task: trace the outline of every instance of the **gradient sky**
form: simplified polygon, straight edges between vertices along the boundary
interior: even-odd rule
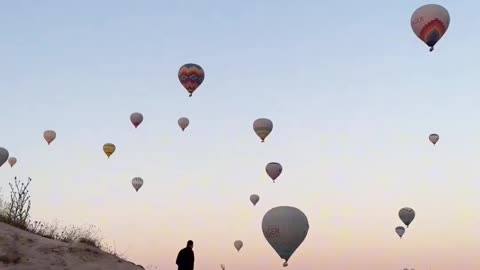
[[[174,269],[177,252],[191,239],[195,240],[196,269],[220,269],[219,264],[224,263],[228,269],[281,269],[282,261],[263,237],[260,223],[265,212],[279,204],[300,208],[310,220],[309,235],[290,260],[289,270],[339,269],[378,270],[412,268],[419,270],[480,269],[478,254],[480,247],[480,193],[477,139],[480,135],[478,82],[480,2],[476,0],[436,1],[450,10],[451,27],[432,53],[412,32],[409,19],[414,10],[428,1],[288,1],[284,0],[206,1],[106,1],[0,1],[0,99],[2,106],[0,144],[19,160],[13,169],[6,164],[0,168],[0,184],[4,198],[8,196],[8,184],[14,177],[31,178],[32,219],[61,222],[65,224],[92,224],[100,227],[106,240],[133,261],[143,265],[154,264],[163,269]],[[176,77],[180,66],[190,62],[201,64],[207,75],[191,99]],[[393,229],[401,224],[397,211],[403,207],[413,207],[417,216],[401,241]],[[273,119],[274,130],[263,145],[253,131],[252,122],[261,116]],[[265,165],[273,160],[282,163],[284,171],[275,184],[266,176]],[[146,118],[138,129],[132,127],[128,116],[138,110]],[[57,139],[48,147],[41,134],[48,128],[57,131]],[[117,151],[107,160],[101,146],[109,141],[117,145]],[[146,180],[142,189],[136,194],[130,182],[136,175]],[[182,115],[190,118],[190,127],[182,133],[176,122]],[[436,148],[427,139],[433,131],[441,136]],[[260,194],[260,201],[254,208],[248,200],[251,193]],[[239,254],[232,245],[237,238],[245,242]]]

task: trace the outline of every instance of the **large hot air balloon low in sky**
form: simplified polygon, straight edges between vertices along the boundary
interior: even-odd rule
[[[48,145],[55,140],[56,136],[56,132],[52,130],[46,130],[45,132],[44,130],[43,136],[46,141],[48,144]]]
[[[105,154],[106,154],[108,158],[115,152],[116,148],[116,146],[114,144],[110,143],[105,143],[103,146],[103,150]]]
[[[130,115],[130,120],[131,122],[134,126],[136,129],[143,121],[143,115],[141,113],[135,112]]]
[[[432,144],[433,142],[434,147],[436,144],[439,140],[439,135],[435,133],[433,133],[429,135],[429,139]]]
[[[253,194],[250,196],[250,200],[254,206],[257,204],[260,198],[257,194]]]
[[[273,129],[273,123],[270,119],[264,118],[259,118],[255,120],[253,124],[253,128],[258,137],[261,139],[261,142],[264,142],[266,138],[271,132]]]
[[[190,97],[192,96],[194,91],[201,85],[204,80],[205,75],[204,71],[202,67],[196,64],[192,63],[190,63],[183,65],[179,70],[178,74],[178,78],[183,86],[188,92]]]
[[[188,127],[189,123],[189,119],[185,117],[180,117],[182,118],[179,118],[177,122],[178,122],[178,124],[182,130],[183,131]]]
[[[414,220],[415,216],[415,211],[411,208],[407,207],[403,207],[405,208],[400,209],[398,214],[401,221],[406,225],[407,229],[413,220]]]
[[[0,167],[7,161],[9,157],[9,153],[8,150],[2,147],[0,147]]]
[[[270,209],[264,216],[262,222],[262,230],[265,238],[281,258],[285,260],[283,266],[288,266],[288,261],[307,236],[309,228],[308,220],[305,214],[300,210],[294,207],[286,206],[280,206]]]
[[[12,168],[17,162],[17,159],[14,157],[9,157],[8,160],[8,162]]]
[[[234,247],[237,249],[238,253],[243,246],[243,242],[241,240],[236,240],[234,243]]]
[[[402,237],[403,236],[405,232],[405,228],[402,226],[397,226],[395,229],[396,232],[401,239]]]
[[[138,191],[141,187],[142,187],[144,182],[142,178],[138,177],[134,177],[132,180],[132,185],[136,191],[137,193]]]
[[[411,26],[413,31],[417,37],[430,47],[430,51],[433,51],[435,45],[443,36],[446,32],[448,28],[450,23],[450,19],[449,12],[443,7],[439,5],[435,4],[429,4],[422,6],[415,10],[411,17]]]
[[[275,182],[275,180],[279,177],[282,172],[283,168],[282,168],[281,164],[280,164],[276,162],[271,162],[266,165],[266,171],[269,176],[273,181],[274,184]]]

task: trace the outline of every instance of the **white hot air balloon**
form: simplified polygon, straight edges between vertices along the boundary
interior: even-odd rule
[[[182,130],[183,131],[188,127],[189,123],[189,119],[185,117],[180,117],[182,118],[179,118],[177,122],[178,122],[178,124]]]
[[[250,200],[254,206],[257,204],[260,198],[259,197],[257,194],[253,194],[250,196]]]
[[[43,134],[44,139],[45,139],[48,144],[49,146],[50,144],[54,139],[55,141],[56,136],[56,132],[52,130],[46,130]]]
[[[430,47],[430,51],[433,51],[435,45],[443,36],[446,32],[449,26],[450,21],[450,17],[448,11],[443,7],[439,5],[435,4],[427,4],[416,9],[412,15],[411,20],[411,26],[413,31],[417,37],[421,39],[424,43]]]
[[[243,246],[243,242],[240,240],[236,240],[234,243],[234,247],[238,250],[236,251],[240,251],[240,250]]]
[[[0,167],[7,161],[9,157],[9,153],[8,150],[2,147],[0,147]]]
[[[16,163],[17,161],[18,160],[14,157],[9,157],[8,160],[8,162],[12,168]]]
[[[415,211],[411,208],[407,207],[403,207],[405,208],[400,209],[398,214],[401,220],[406,226],[408,228],[412,221],[414,220],[415,216]]]
[[[295,251],[305,239],[308,233],[309,227],[308,219],[303,212],[296,208],[288,206],[281,206],[270,209],[264,216],[262,222],[262,230],[265,238],[281,258],[285,260],[284,266],[288,266],[288,261]]]
[[[283,168],[282,168],[281,164],[280,164],[276,162],[271,162],[266,165],[266,171],[269,176],[273,181],[275,184],[275,180],[279,177],[282,172]]]
[[[270,134],[273,129],[273,125],[272,121],[266,118],[258,118],[260,119],[256,119],[253,124],[253,128],[255,132],[261,140],[261,142],[264,142],[265,138]]]
[[[402,226],[397,226],[395,229],[396,232],[401,239],[402,237],[403,236],[405,232],[405,228]]]
[[[430,134],[429,137],[430,142],[433,143],[434,147],[435,146],[439,139],[439,135],[434,133],[432,134]]]
[[[138,193],[138,190],[142,187],[144,182],[142,178],[138,177],[136,177],[132,179],[132,185]]]
[[[136,128],[143,122],[143,118],[144,119],[142,114],[137,112],[135,112],[130,115],[130,120],[131,122],[134,126]]]

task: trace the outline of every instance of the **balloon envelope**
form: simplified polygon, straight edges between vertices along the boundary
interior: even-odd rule
[[[8,157],[8,162],[12,168],[15,164],[16,164],[17,160],[15,157],[10,157],[9,159]]]
[[[143,115],[141,113],[135,112],[130,115],[130,120],[136,129],[143,121]]]
[[[286,264],[295,251],[305,239],[309,229],[308,219],[303,212],[296,208],[288,206],[281,206],[270,209],[264,216],[262,222],[262,229],[264,236],[268,242],[282,259],[284,259]]]
[[[275,180],[279,177],[282,172],[283,168],[282,168],[281,164],[280,164],[276,162],[271,162],[266,165],[266,171],[270,178],[275,182]]]
[[[132,179],[132,185],[137,192],[138,192],[138,190],[142,187],[144,182],[142,178],[138,177],[136,177]]]
[[[44,139],[45,139],[48,144],[49,145],[56,137],[56,132],[52,130],[46,130],[43,134]]]
[[[253,124],[253,128],[258,137],[261,139],[261,142],[264,142],[265,138],[270,134],[273,129],[273,124],[271,120],[266,118],[258,118],[260,119],[256,119]]]
[[[439,135],[434,133],[429,135],[429,140],[435,145],[438,141],[439,139]]]
[[[238,252],[243,246],[243,242],[239,240],[237,240],[234,242],[234,246],[237,250]]]
[[[180,82],[189,93],[190,98],[191,97],[193,93],[202,83],[204,79],[205,75],[203,68],[196,64],[190,63],[184,65],[179,69],[178,76]]]
[[[9,157],[9,153],[8,150],[2,147],[0,147],[0,167],[7,161]]]
[[[415,216],[415,211],[411,208],[407,207],[403,207],[405,208],[400,209],[398,215],[399,213],[399,216],[402,221],[407,227],[407,229],[413,220],[414,220]]]
[[[256,194],[252,194],[250,197],[250,201],[252,202],[254,206],[258,203],[259,199],[259,196]]]
[[[437,4],[427,4],[416,9],[412,15],[411,20],[411,26],[413,31],[416,35],[419,38],[426,44],[430,47],[430,51],[433,51],[435,45],[443,36],[446,32],[449,26],[450,21],[450,17],[448,11],[443,7]]]
[[[105,154],[106,154],[108,158],[115,152],[116,148],[114,144],[110,143],[106,143],[105,145],[104,143],[103,150]]]
[[[395,230],[397,234],[398,234],[401,239],[402,237],[405,232],[405,228],[402,226],[397,226]]]
[[[177,122],[178,122],[178,124],[182,130],[183,132],[187,126],[188,128],[189,123],[189,119],[185,117],[180,117],[182,118],[179,118]]]

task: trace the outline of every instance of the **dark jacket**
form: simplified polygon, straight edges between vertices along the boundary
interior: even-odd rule
[[[185,248],[179,251],[176,261],[176,263],[178,266],[178,270],[193,270],[194,268],[194,253],[191,247],[185,247]]]

